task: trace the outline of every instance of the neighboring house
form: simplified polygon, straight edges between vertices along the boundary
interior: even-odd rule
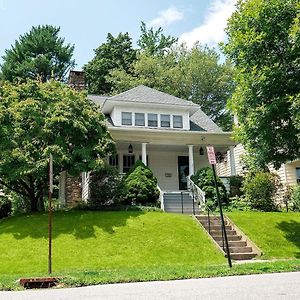
[[[110,164],[116,166],[120,173],[127,173],[137,160],[142,160],[145,165],[149,166],[158,180],[158,187],[165,192],[175,192],[187,190],[187,176],[192,175],[200,168],[208,166],[208,161],[206,153],[206,145],[213,145],[216,152],[225,152],[230,149],[233,155],[233,147],[236,143],[232,141],[230,132],[224,132],[202,111],[198,105],[190,101],[184,100],[142,85],[112,97],[89,95],[88,98],[99,106],[99,110],[106,116],[108,129],[116,143],[117,156],[107,158]],[[63,173],[61,180],[61,189],[60,198],[67,203],[72,202],[65,197],[73,197],[88,199],[88,174],[83,174],[81,189],[82,197],[76,189],[74,182]]]
[[[232,156],[229,151],[225,153],[221,163],[218,164],[217,169],[220,176],[228,177],[234,175],[243,175],[245,170],[245,166],[244,166],[242,157],[245,153],[244,147],[240,144],[234,147],[234,152]],[[270,171],[275,173],[279,176],[281,184],[282,184],[282,188],[279,194],[279,200],[283,200],[283,197],[288,186],[292,186],[300,183],[300,160],[295,160],[281,165],[281,166],[277,171],[271,164],[269,167]],[[235,167],[234,174],[232,172],[232,165],[236,166]],[[231,161],[233,157],[234,162]]]

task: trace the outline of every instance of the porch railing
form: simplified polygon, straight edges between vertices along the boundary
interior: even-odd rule
[[[157,187],[159,191],[159,199],[158,199],[160,203],[161,207],[161,208],[164,212],[164,193],[157,184]]]
[[[194,202],[199,203],[199,207],[200,211],[204,211],[205,209],[205,192],[200,189],[191,179],[189,175],[187,178],[188,189],[192,198]]]

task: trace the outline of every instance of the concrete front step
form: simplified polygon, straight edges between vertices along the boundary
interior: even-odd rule
[[[242,238],[242,236],[238,235],[234,235],[230,236],[227,236],[229,242],[230,241],[240,241]],[[219,236],[213,236],[213,239],[217,242],[221,241],[222,243],[222,237],[221,235]]]
[[[245,260],[254,258],[256,255],[255,253],[251,252],[249,253],[229,253],[231,254],[231,258],[235,260]],[[224,256],[227,257],[227,255]]]
[[[208,216],[206,215],[200,215],[202,216],[197,216],[197,218],[200,222],[205,221],[209,220],[208,219]],[[212,221],[216,220],[217,221],[221,221],[221,220],[220,216],[216,216],[212,215],[214,216],[210,216],[210,220]]]
[[[222,230],[220,229],[216,230],[211,230],[210,232],[211,236],[221,236],[222,234]],[[228,237],[231,236],[235,236],[237,234],[235,230],[226,230],[227,235]]]
[[[229,246],[230,253],[252,253],[252,247],[247,246],[239,247],[231,247]]]
[[[247,242],[245,241],[239,240],[237,241],[228,241],[229,247],[242,247],[247,246]],[[220,241],[216,241],[221,248],[223,246],[222,239]]]
[[[209,227],[209,225],[204,225],[205,229],[209,230],[210,227],[210,230],[216,230],[220,231],[222,227],[221,225],[212,225],[212,223]],[[225,225],[226,232],[230,230],[232,230],[232,226],[228,225]]]

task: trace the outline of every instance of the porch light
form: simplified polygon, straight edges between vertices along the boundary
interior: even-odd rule
[[[131,154],[133,153],[133,146],[130,144],[128,148],[128,153]]]
[[[202,156],[204,155],[204,151],[203,147],[200,147],[199,151],[199,155]]]

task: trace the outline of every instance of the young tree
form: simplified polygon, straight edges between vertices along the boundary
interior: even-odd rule
[[[70,69],[74,67],[75,62],[72,58],[74,49],[74,45],[64,44],[64,39],[59,36],[60,28],[49,25],[33,27],[28,34],[21,35],[19,39],[11,49],[5,51],[5,55],[2,57],[4,62],[1,67],[4,79],[10,81],[25,80],[29,78],[35,79],[39,78],[42,82],[46,82],[52,78],[59,81],[64,81],[66,76]]]
[[[136,50],[133,49],[131,39],[128,33],[122,34],[121,32],[116,38],[109,33],[107,36],[107,41],[99,46],[95,51],[95,57],[89,62],[84,66],[85,76],[88,85],[88,89],[90,93],[99,94],[107,94],[111,92],[111,84],[106,80],[106,76],[109,72],[115,68],[123,69],[126,73],[130,72],[131,65],[135,61],[136,57]]]
[[[46,83],[35,81],[29,81],[21,84],[3,83],[0,88],[0,184],[19,194],[30,203],[31,211],[36,211],[43,208],[43,198],[47,187],[48,160],[50,152],[54,159],[54,176],[65,170],[75,175],[82,171],[94,170],[106,155],[114,151],[114,144],[107,130],[104,116],[98,111],[96,106],[87,100],[85,94],[77,92],[65,85],[51,80]]]
[[[231,105],[239,120],[239,126],[236,131],[237,138],[246,146],[248,151],[256,156],[259,165],[265,165],[272,162],[277,168],[283,163],[300,157],[300,132],[299,119],[300,105],[299,101],[300,89],[300,66],[299,62],[300,52],[300,0],[240,0],[237,5],[237,9],[229,20],[227,29],[228,41],[223,50],[233,62],[237,70],[236,79],[236,88]]]
[[[232,79],[233,75],[232,66],[227,62],[220,64],[218,55],[215,50],[196,45],[190,50],[184,47],[176,48],[162,56],[158,55],[154,56],[147,53],[146,51],[139,54],[137,60],[132,67],[132,74],[128,74],[122,70],[116,69],[110,72],[108,79],[113,87],[113,93],[119,93],[136,86],[142,84],[149,86],[181,98],[191,100],[195,103],[199,104],[204,112],[208,115],[225,130],[230,130],[232,126],[232,119],[230,114],[226,107],[227,101],[231,96],[234,88]]]
[[[162,33],[163,31],[164,30],[160,27],[156,30],[155,31],[152,27],[149,29],[147,29],[145,22],[141,22],[140,31],[141,29],[141,34],[139,39],[137,43],[141,50],[142,51],[146,51],[147,53],[148,54],[152,56],[157,55],[162,55],[166,52],[171,49],[171,48],[178,40],[178,38],[173,37],[169,35],[170,36],[166,36]]]

